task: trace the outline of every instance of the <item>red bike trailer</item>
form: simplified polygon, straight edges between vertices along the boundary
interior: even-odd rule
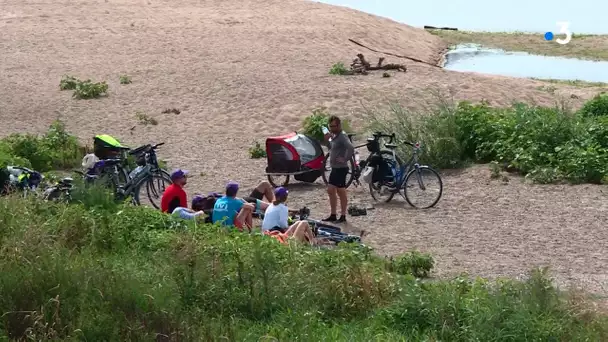
[[[275,187],[280,186],[287,186],[291,175],[300,182],[313,183],[321,176],[324,171],[323,165],[325,154],[319,142],[309,136],[295,132],[279,136],[266,138],[266,144],[267,161],[266,174],[271,185]]]

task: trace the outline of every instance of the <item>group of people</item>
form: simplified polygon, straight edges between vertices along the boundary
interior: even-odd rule
[[[183,187],[187,184],[188,172],[180,169],[171,172],[172,184],[166,188],[161,198],[161,211],[189,220],[199,220],[209,223],[217,223],[243,231],[247,229],[250,233],[253,228],[253,219],[254,213],[264,213],[261,229],[264,234],[277,238],[281,242],[286,243],[289,237],[301,242],[313,244],[315,240],[308,222],[304,221],[297,221],[291,224],[289,214],[299,212],[295,210],[290,210],[285,203],[288,197],[288,189],[281,187],[273,190],[272,186],[267,182],[261,182],[246,198],[237,197],[239,189],[239,184],[235,182],[230,182],[226,185],[224,194],[213,192],[205,196],[195,195],[190,203],[192,207],[188,208],[187,195]]]
[[[289,191],[283,187],[274,188],[267,182],[262,182],[246,197],[237,197],[239,189],[239,184],[235,182],[230,182],[226,185],[224,194],[212,192],[207,195],[195,195],[192,200],[190,208],[188,208],[187,195],[183,187],[187,184],[188,172],[178,169],[171,173],[172,184],[164,191],[161,200],[161,210],[188,220],[200,220],[210,223],[218,223],[241,230],[251,231],[253,227],[253,217],[255,213],[263,213],[261,228],[263,233],[274,237],[284,243],[291,237],[298,241],[310,244],[314,243],[314,236],[307,221],[290,222],[290,213],[297,213],[298,210],[290,210],[286,204]],[[331,214],[322,221],[341,223],[346,222],[347,201],[346,180],[348,173],[348,162],[353,156],[354,148],[348,136],[343,132],[340,118],[333,116],[328,119],[328,129],[324,139],[330,140],[330,165],[332,170],[328,180],[328,191]],[[340,199],[340,217],[337,216],[337,204]]]

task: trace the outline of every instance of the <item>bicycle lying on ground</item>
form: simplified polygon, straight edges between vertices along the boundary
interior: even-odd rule
[[[341,242],[345,242],[349,243],[354,242],[362,246],[366,246],[360,242],[365,233],[363,230],[360,235],[353,235],[342,232],[340,227],[334,226],[318,220],[310,219],[309,217],[310,213],[310,209],[306,207],[299,210],[298,215],[292,215],[293,220],[299,219],[308,222],[314,235],[319,239],[328,241],[336,245]]]

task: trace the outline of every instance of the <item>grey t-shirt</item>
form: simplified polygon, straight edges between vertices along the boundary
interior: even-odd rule
[[[354,148],[347,135],[343,131],[341,133],[332,138],[332,140],[330,143],[330,166],[333,168],[348,168],[348,162],[352,156],[354,152]],[[336,160],[340,157],[344,158],[344,162],[339,162]]]

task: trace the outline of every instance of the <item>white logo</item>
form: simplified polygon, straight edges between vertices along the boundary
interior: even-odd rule
[[[565,39],[561,39],[561,38],[556,39],[556,42],[562,45],[564,45],[568,44],[571,40],[572,36],[572,32],[570,32],[569,27],[570,23],[568,22],[557,22],[557,24],[560,28],[560,29],[559,33],[564,34],[566,35]]]

